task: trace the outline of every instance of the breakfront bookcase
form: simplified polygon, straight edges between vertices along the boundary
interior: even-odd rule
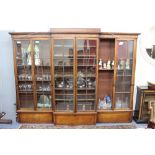
[[[129,122],[132,120],[133,104],[133,98],[134,82],[136,58],[136,45],[138,34],[136,33],[113,33],[101,32],[100,29],[93,28],[83,29],[68,29],[54,28],[47,32],[14,32],[10,33],[13,41],[14,61],[14,67],[16,86],[17,121],[24,123],[43,123],[66,124],[72,125],[87,124],[94,124],[97,122]],[[106,99],[108,95],[108,105],[104,101],[104,106],[101,106],[102,101]],[[102,67],[99,61],[100,59],[102,62]]]

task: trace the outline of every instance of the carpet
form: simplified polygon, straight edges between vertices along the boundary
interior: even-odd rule
[[[21,129],[136,129],[136,126],[132,124],[130,125],[111,125],[107,126],[106,124],[106,126],[102,125],[104,126],[89,125],[83,125],[75,126],[61,125],[45,124],[23,124],[18,128]]]

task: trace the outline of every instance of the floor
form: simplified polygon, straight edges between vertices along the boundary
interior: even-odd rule
[[[97,127],[106,126],[111,126],[124,125],[122,126],[128,125],[126,126],[131,125],[137,126],[136,127],[136,129],[146,129],[147,128],[147,124],[137,124],[134,120],[130,123],[97,123],[96,125]],[[10,125],[11,124],[0,124],[0,129],[19,129],[21,125],[20,123],[14,122],[14,123]]]

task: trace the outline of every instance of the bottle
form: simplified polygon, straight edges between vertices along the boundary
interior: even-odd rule
[[[116,108],[121,108],[121,99],[120,101],[119,97],[117,97],[116,102]]]
[[[130,68],[130,60],[128,58],[126,61],[126,69],[129,70]]]
[[[125,99],[125,103],[124,107],[127,108],[128,108],[129,98],[127,96]]]
[[[85,110],[85,104],[83,104],[82,109],[84,112]]]

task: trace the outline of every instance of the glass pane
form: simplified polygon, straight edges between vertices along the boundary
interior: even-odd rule
[[[51,98],[51,94],[46,94],[40,93],[42,94],[37,94],[37,108],[51,108],[52,107],[51,100],[52,102]]]
[[[33,64],[31,62],[31,53],[30,42],[28,41],[16,41],[16,58],[17,66],[20,65],[26,66],[29,65]]]
[[[68,112],[73,111],[74,105],[73,107],[74,103],[73,80],[73,67],[74,61],[73,57],[74,55],[73,50],[73,46],[74,42],[73,39],[55,39],[54,42],[54,69],[55,75],[54,73],[55,79],[55,97],[56,111],[64,111]]]
[[[82,39],[78,39],[77,42],[77,110],[80,111],[86,111],[95,110],[96,100],[96,47],[97,43],[96,40]]]
[[[116,88],[117,92],[130,92],[131,80],[131,76],[117,76],[116,79]]]
[[[51,82],[51,70],[50,65],[51,67],[50,56],[50,41],[48,40],[36,40],[33,42],[35,55],[34,54],[35,62],[35,72],[36,82],[37,100],[37,108],[41,109],[42,108],[50,108],[52,107]]]
[[[130,100],[130,93],[116,93],[115,100],[115,107],[116,109],[125,108],[129,108]]]
[[[33,109],[34,108],[33,103],[33,93],[32,76],[32,67],[31,54],[31,50],[30,41],[26,40],[20,41],[20,40],[15,42],[16,48],[16,57],[17,71],[18,83],[17,88],[19,92],[19,108]]]
[[[28,41],[16,41],[16,60],[17,68],[18,80],[23,81],[27,80],[31,81],[32,80],[31,65],[32,65],[31,62],[31,55],[30,42]]]
[[[19,95],[20,104],[20,108],[33,109],[34,108],[33,103],[33,93],[29,93],[25,92],[24,94],[24,92],[20,92]]]
[[[117,61],[116,81],[115,94],[116,92],[115,99],[115,108],[129,108],[130,100],[131,83],[132,77],[132,71],[133,59],[133,55],[134,41],[130,40],[130,41],[125,40],[124,42],[123,40],[118,42],[118,54]]]

